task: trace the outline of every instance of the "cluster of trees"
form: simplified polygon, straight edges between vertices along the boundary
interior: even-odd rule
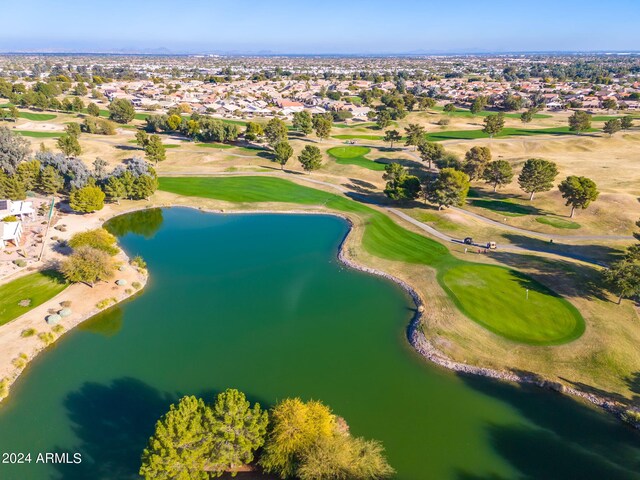
[[[28,141],[5,127],[0,127],[0,197],[16,200],[25,199],[27,191],[37,191],[47,195],[64,194],[69,196],[70,206],[75,210],[81,212],[92,212],[103,208],[105,198],[118,202],[121,198],[135,199],[147,199],[157,190],[157,176],[153,168],[142,159],[134,158],[108,172],[107,162],[99,158],[94,161],[91,168],[77,158],[45,150],[38,151],[32,159]],[[66,136],[73,139],[74,133],[68,132]]]
[[[633,233],[638,242],[627,248],[626,252],[622,258],[611,265],[609,269],[605,270],[603,275],[605,284],[610,291],[618,295],[618,304],[620,304],[623,298],[640,298],[640,230]],[[636,226],[640,229],[640,220],[636,222]]]
[[[206,479],[220,476],[226,472],[235,475],[239,468],[255,462],[266,472],[282,478],[299,478],[303,480],[314,480],[347,478],[356,480],[389,478],[394,472],[385,460],[381,443],[351,436],[344,420],[334,415],[328,407],[317,401],[304,402],[297,398],[282,400],[268,413],[257,403],[252,405],[241,391],[229,389],[218,395],[212,406],[193,396],[182,397],[157,423],[155,431],[142,455],[140,475],[147,479],[170,478]]]
[[[72,253],[60,265],[60,271],[66,280],[73,283],[84,283],[92,287],[99,281],[107,281],[114,276],[116,266],[113,257],[119,251],[116,245],[116,238],[103,228],[96,229],[76,234],[67,243],[72,249]]]
[[[422,161],[427,162],[430,172],[434,164],[439,169],[437,173],[431,172],[422,179],[408,174],[407,170],[397,163],[388,164],[383,178],[387,181],[385,192],[388,197],[394,200],[412,200],[417,198],[422,190],[424,198],[440,208],[464,204],[471,180],[481,180],[493,186],[494,191],[512,182],[514,174],[511,164],[505,160],[493,160],[490,148],[476,146],[467,151],[463,161],[446,151],[441,144],[425,140],[424,135],[420,136],[419,127],[413,129],[419,140],[411,139],[411,125],[407,130],[407,143],[416,143]],[[540,158],[531,158],[526,161],[518,177],[520,188],[529,195],[529,200],[533,200],[535,193],[550,191],[559,172],[555,163]],[[586,209],[599,195],[596,184],[591,179],[580,176],[569,176],[557,186],[567,205],[571,207],[570,217],[573,217],[576,209]]]
[[[186,136],[195,140],[206,142],[216,142],[225,143],[235,141],[239,135],[239,130],[237,125],[224,122],[218,119],[193,113],[189,117],[183,116],[176,112],[160,115],[149,115],[146,119],[146,131],[150,133],[169,132],[179,132]]]
[[[149,135],[143,129],[136,132],[136,143],[144,149],[147,160],[156,164],[160,161],[164,161],[166,158],[166,148],[162,142],[161,138],[156,134]]]
[[[333,124],[334,117],[331,113],[311,115],[309,112],[303,111],[301,112],[295,112],[293,118],[293,129],[305,136],[306,136],[314,132],[318,138],[325,139],[329,137]]]

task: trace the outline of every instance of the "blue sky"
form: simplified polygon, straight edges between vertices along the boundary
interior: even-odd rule
[[[521,51],[617,51],[640,50],[640,0],[581,1],[571,0],[504,1],[500,0],[383,0],[296,0],[169,0],[56,0],[4,0],[2,4],[2,26],[0,30],[0,51],[109,51],[165,48],[173,52],[200,52],[347,53],[476,52]]]

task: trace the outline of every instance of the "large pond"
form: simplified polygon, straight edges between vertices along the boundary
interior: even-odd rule
[[[223,388],[236,387],[267,406],[290,395],[323,400],[348,421],[354,434],[381,440],[399,479],[640,479],[640,436],[615,420],[573,400],[540,390],[455,375],[425,362],[406,342],[406,328],[415,308],[408,296],[392,282],[344,268],[336,259],[337,250],[349,227],[343,220],[329,216],[277,215],[215,215],[184,209],[146,211],[117,219],[113,226],[127,252],[145,257],[152,278],[144,293],[82,325],[41,356],[15,385],[11,396],[0,409],[0,452],[39,452],[80,452],[81,464],[0,464],[0,479],[136,479],[140,453],[156,421],[172,401],[185,394],[203,395],[210,399]]]

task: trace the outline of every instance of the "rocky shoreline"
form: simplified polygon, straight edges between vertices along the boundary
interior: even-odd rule
[[[454,361],[438,350],[428,339],[421,328],[425,307],[423,300],[414,288],[406,282],[394,276],[383,271],[361,265],[347,257],[346,250],[347,235],[340,245],[338,256],[339,261],[350,268],[387,279],[396,283],[411,296],[416,306],[416,312],[408,326],[406,332],[408,341],[421,356],[433,363],[452,371],[468,375],[475,375],[515,383],[533,385],[560,393],[577,397],[590,403],[622,419],[627,407],[621,403],[605,397],[581,391],[563,384],[543,379],[534,374],[527,375],[481,367],[474,366]],[[338,214],[349,222],[351,231],[353,225],[349,218]],[[640,429],[640,424],[626,421],[636,428]]]

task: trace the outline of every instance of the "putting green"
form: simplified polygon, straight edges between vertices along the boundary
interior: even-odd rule
[[[472,320],[498,335],[517,342],[535,345],[553,345],[568,342],[580,336],[585,329],[583,317],[571,304],[528,276],[507,268],[465,262],[454,257],[445,246],[429,238],[403,228],[382,212],[342,196],[300,185],[287,180],[271,177],[242,176],[238,177],[160,177],[160,189],[180,195],[217,199],[237,203],[262,202],[278,202],[325,206],[329,209],[356,214],[364,220],[365,228],[362,238],[362,246],[371,255],[390,260],[431,266],[438,271],[438,281],[463,313]],[[525,300],[529,289],[529,300]]]
[[[555,228],[568,229],[577,229],[581,228],[581,225],[575,222],[560,218],[551,216],[545,216],[543,217],[537,217],[536,220],[537,222],[551,226]]]
[[[502,267],[465,263],[448,269],[440,274],[440,281],[462,312],[492,332],[514,341],[535,345],[549,345],[565,343],[578,338],[584,331],[584,321],[575,307],[538,282],[518,272]]]
[[[366,154],[370,153],[371,149],[367,147],[357,146],[345,146],[343,147],[335,147],[327,150],[327,153],[334,159],[337,164],[346,165],[354,165],[376,171],[383,171],[386,164],[365,157]]]

